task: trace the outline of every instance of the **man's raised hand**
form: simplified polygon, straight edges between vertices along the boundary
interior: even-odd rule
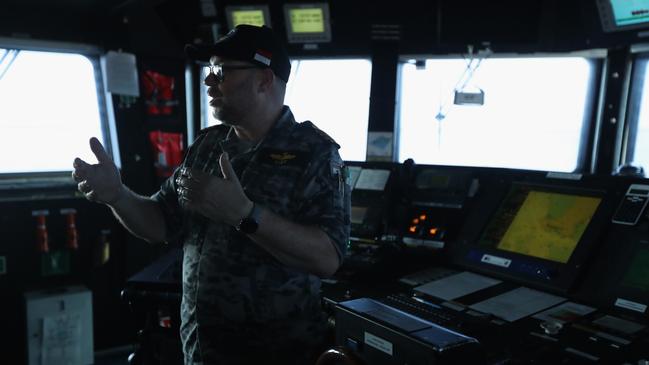
[[[73,165],[74,169],[72,173],[72,177],[78,184],[78,190],[83,193],[88,200],[112,205],[118,201],[124,189],[118,169],[97,138],[93,137],[89,141],[91,150],[97,159],[98,164],[89,164],[79,158],[75,158]]]

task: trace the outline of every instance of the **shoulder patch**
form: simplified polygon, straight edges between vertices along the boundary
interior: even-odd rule
[[[299,124],[304,127],[302,128],[307,128],[312,130],[319,136],[328,142],[335,145],[338,149],[341,146],[330,136],[325,132],[320,129],[314,124],[310,121],[306,121]]]

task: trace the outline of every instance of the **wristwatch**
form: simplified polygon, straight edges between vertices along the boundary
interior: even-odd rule
[[[247,217],[242,218],[236,226],[236,230],[242,232],[246,234],[252,234],[256,232],[259,226],[259,222],[261,213],[261,209],[253,202],[253,207],[251,211]]]

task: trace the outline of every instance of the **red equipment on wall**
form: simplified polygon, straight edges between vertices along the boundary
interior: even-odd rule
[[[173,96],[175,85],[175,78],[173,77],[164,75],[150,70],[146,70],[141,73],[142,88],[143,88],[147,114],[152,115],[170,115],[173,111],[173,107],[177,105],[178,101],[174,100]]]
[[[78,250],[78,234],[76,226],[76,209],[69,208],[67,209],[61,209],[60,213],[66,217],[66,248],[73,250]]]
[[[49,252],[49,240],[47,228],[46,223],[46,216],[50,214],[48,210],[38,210],[36,211],[32,211],[32,216],[35,216],[37,221],[36,230],[36,247],[37,251],[41,253],[45,253]]]
[[[149,134],[149,139],[152,147],[154,160],[154,165],[156,169],[156,175],[160,177],[167,177],[172,175],[174,170],[182,161],[184,147],[183,146],[183,133],[177,133],[157,131],[151,131]]]

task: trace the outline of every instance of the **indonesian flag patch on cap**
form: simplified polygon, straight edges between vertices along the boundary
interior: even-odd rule
[[[254,60],[255,60],[264,64],[267,66],[270,66],[271,62],[272,53],[268,51],[262,50],[257,50],[254,56]]]

